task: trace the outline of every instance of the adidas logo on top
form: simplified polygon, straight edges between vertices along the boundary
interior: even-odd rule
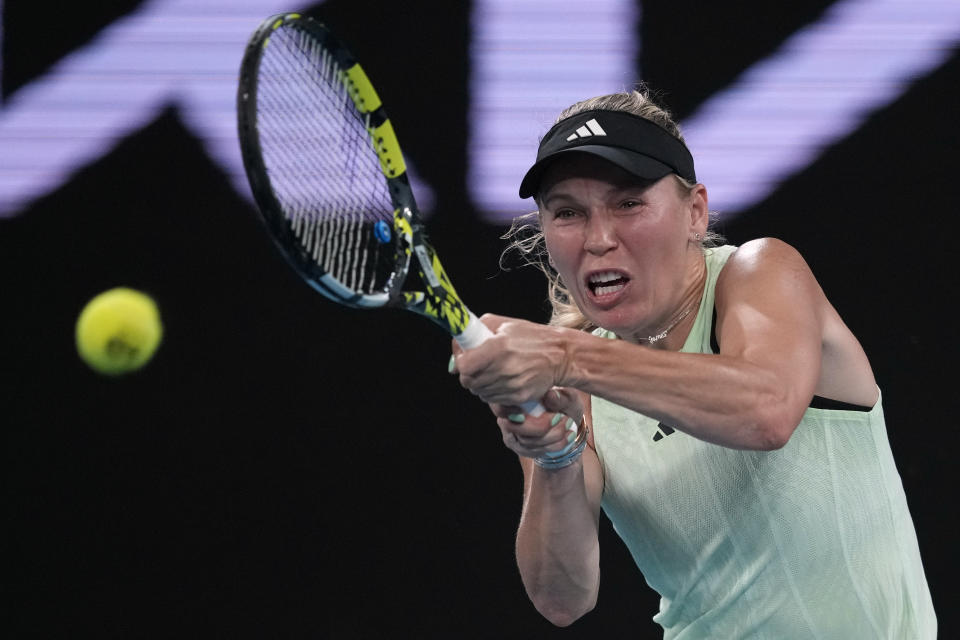
[[[577,129],[576,132],[567,137],[565,141],[572,141],[580,138],[592,136],[605,136],[607,135],[598,123],[596,119],[591,119],[582,126]]]

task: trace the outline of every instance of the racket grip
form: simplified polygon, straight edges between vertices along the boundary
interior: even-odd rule
[[[473,314],[470,312],[470,317],[464,332],[458,335],[454,336],[460,346],[465,349],[471,349],[478,346],[494,335],[492,331]],[[536,417],[541,415],[545,412],[545,408],[537,401],[531,401],[520,405],[526,414]]]

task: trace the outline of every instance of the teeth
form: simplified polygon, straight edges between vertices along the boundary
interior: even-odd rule
[[[612,271],[599,272],[589,276],[588,281],[589,286],[595,295],[600,297],[620,291],[625,287],[628,278],[618,272]]]
[[[600,286],[596,287],[594,291],[596,296],[602,296],[610,294],[620,290],[625,286],[622,284],[618,284],[613,286]]]
[[[604,272],[592,275],[589,280],[591,284],[598,284],[612,281],[620,279],[621,277],[618,273],[610,271],[612,272]]]

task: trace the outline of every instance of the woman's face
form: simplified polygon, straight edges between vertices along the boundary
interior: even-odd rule
[[[548,251],[554,265],[579,308],[590,321],[627,339],[642,338],[658,332],[678,312],[689,283],[690,251],[700,249],[690,240],[695,232],[704,233],[706,225],[705,191],[700,186],[690,198],[682,196],[673,176],[668,176],[653,183],[642,181],[609,162],[586,154],[573,154],[555,162],[544,175],[539,198],[542,226]],[[701,213],[695,203],[701,195],[703,200]]]

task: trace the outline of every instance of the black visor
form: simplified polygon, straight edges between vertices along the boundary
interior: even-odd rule
[[[523,178],[519,192],[521,199],[536,195],[544,171],[551,162],[560,156],[571,153],[587,153],[609,161],[637,177],[655,181],[672,172],[692,182],[696,182],[693,159],[685,144],[660,126],[642,117],[621,111],[595,110],[579,113],[554,125],[541,141],[536,161]]]

